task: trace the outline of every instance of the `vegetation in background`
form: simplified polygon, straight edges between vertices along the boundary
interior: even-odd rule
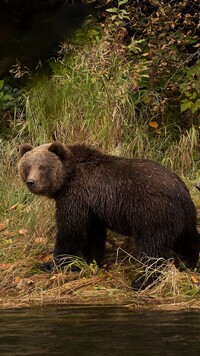
[[[43,302],[74,300],[81,302],[91,301],[91,296],[98,302],[104,299],[118,303],[130,300],[138,304],[137,295],[130,290],[130,281],[133,277],[134,258],[125,251],[133,251],[128,249],[124,240],[117,240],[114,235],[109,235],[104,269],[97,270],[95,263],[90,266],[85,265],[82,260],[76,262],[82,266],[80,273],[67,273],[59,271],[54,275],[42,273],[39,269],[40,262],[45,261],[51,256],[55,231],[54,206],[49,200],[31,195],[20,182],[17,171],[18,147],[21,142],[30,142],[35,145],[54,140],[60,140],[67,143],[78,142],[86,142],[113,154],[155,159],[178,173],[187,182],[197,206],[199,198],[193,187],[195,181],[199,180],[199,156],[200,70],[197,13],[197,1],[139,1],[117,0],[115,1],[95,1],[100,6],[98,22],[89,17],[75,34],[71,41],[62,43],[57,58],[48,62],[52,73],[51,77],[42,78],[38,77],[32,78],[31,87],[25,89],[16,98],[2,79],[0,83],[0,212],[0,261],[1,289],[0,298],[7,299]],[[141,303],[147,298],[162,303],[166,295],[170,303],[192,303],[192,300],[199,301],[199,274],[186,271],[180,274],[170,262],[163,274],[161,284],[143,292],[139,292]],[[112,266],[107,268],[107,261],[112,262]],[[118,267],[114,266],[117,257]]]

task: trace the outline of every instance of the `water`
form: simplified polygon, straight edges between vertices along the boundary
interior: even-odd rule
[[[154,355],[177,355],[198,355],[200,351],[200,311],[173,312],[165,311],[160,312],[156,311],[141,311],[110,307],[90,307],[78,306],[74,307],[66,306],[53,306],[55,307],[38,308],[18,310],[4,310],[0,311],[0,355],[24,356],[25,355],[42,355],[99,356]]]

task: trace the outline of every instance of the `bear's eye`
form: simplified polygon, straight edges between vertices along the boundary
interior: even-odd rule
[[[40,165],[39,168],[40,171],[45,171],[46,167],[44,165]]]

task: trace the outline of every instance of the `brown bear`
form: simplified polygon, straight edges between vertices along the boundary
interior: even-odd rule
[[[186,186],[178,176],[158,163],[150,160],[119,157],[106,154],[85,144],[65,145],[59,142],[49,143],[34,148],[29,144],[20,145],[21,158],[18,167],[22,179],[32,193],[46,196],[55,200],[56,204],[56,215],[57,233],[54,252],[55,261],[59,264],[59,259],[64,255],[76,255],[81,251],[87,261],[96,260],[99,264],[103,255],[107,228],[122,235],[134,237],[135,241],[137,260],[144,261],[149,258],[158,258],[168,259],[173,251],[188,268],[196,268],[200,247],[200,237],[197,231],[197,225],[196,210]],[[134,289],[144,288],[157,277],[157,272],[144,282],[144,278],[139,281],[134,281],[132,285]]]

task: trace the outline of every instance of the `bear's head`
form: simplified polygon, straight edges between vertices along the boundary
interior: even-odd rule
[[[19,149],[21,157],[19,161],[18,166],[19,173],[23,181],[31,192],[35,194],[53,197],[55,193],[59,191],[65,182],[69,179],[70,175],[73,170],[73,160],[71,152],[65,145],[59,142],[55,142],[51,144],[44,144],[34,148],[33,149],[32,145],[26,143],[21,145]]]

